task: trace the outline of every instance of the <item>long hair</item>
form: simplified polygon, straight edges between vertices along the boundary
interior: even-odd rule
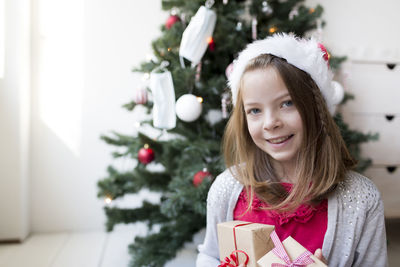
[[[273,68],[279,73],[287,88],[293,102],[301,116],[304,132],[296,163],[296,172],[298,179],[289,194],[281,184],[271,163],[271,157],[254,143],[249,133],[242,99],[243,79],[241,80],[236,103],[225,130],[222,147],[225,162],[234,177],[242,183],[247,190],[247,194],[250,199],[248,209],[250,209],[254,193],[260,199],[268,204],[268,209],[283,211],[293,210],[303,203],[314,204],[327,197],[345,177],[346,171],[352,168],[356,163],[349,153],[344,141],[337,126],[329,112],[324,99],[318,87],[309,74],[286,62],[286,60],[269,54],[262,54],[249,62],[242,76],[247,72],[259,69]]]

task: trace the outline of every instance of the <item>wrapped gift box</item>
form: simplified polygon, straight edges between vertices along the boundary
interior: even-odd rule
[[[219,249],[221,262],[222,262],[236,250],[244,251],[249,256],[249,260],[246,266],[249,267],[257,267],[257,260],[259,259],[273,248],[274,244],[270,238],[270,234],[274,230],[274,226],[264,224],[252,223],[241,221],[231,221],[217,224]],[[239,263],[244,263],[246,259],[244,253],[234,253],[235,256],[239,258]]]
[[[289,257],[290,261],[294,261],[302,254],[308,250],[305,248],[294,239],[290,236],[282,242],[284,249]],[[283,266],[287,266],[284,260],[278,257],[272,250],[262,257],[257,261],[258,267],[271,267],[273,263],[282,264]],[[304,266],[311,267],[326,267],[328,266],[318,259],[310,252],[310,257],[314,263],[310,263]]]

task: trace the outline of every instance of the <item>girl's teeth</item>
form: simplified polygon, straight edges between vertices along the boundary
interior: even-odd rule
[[[288,139],[290,136],[286,136],[286,137],[279,138],[277,139],[272,139],[268,141],[274,144],[280,143]]]

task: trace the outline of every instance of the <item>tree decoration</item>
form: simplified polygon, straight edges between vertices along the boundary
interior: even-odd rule
[[[209,123],[209,124],[213,126],[214,125],[218,123],[223,119],[221,110],[217,109],[212,109],[210,110],[209,110],[205,117],[206,117],[206,119]]]
[[[180,21],[182,19],[178,18],[180,17],[176,15],[173,15],[169,16],[165,24],[165,27],[168,29],[170,29],[175,23]]]
[[[194,186],[197,187],[202,183],[205,178],[211,178],[211,173],[208,172],[206,168],[205,167],[202,171],[198,171],[194,176],[192,181]]]
[[[340,104],[344,97],[344,91],[343,87],[340,83],[336,81],[332,81],[332,83],[334,90],[334,94],[332,102],[336,105]]]
[[[138,151],[138,158],[139,162],[146,165],[147,164],[151,162],[155,159],[155,155],[153,150],[146,144],[145,146]]]
[[[177,100],[176,105],[176,114],[179,119],[186,122],[192,122],[196,120],[201,115],[202,109],[202,99],[195,96],[191,94],[187,94],[183,95]]]
[[[201,62],[197,65],[196,69],[195,80],[196,82],[200,82],[201,74],[202,64]]]
[[[105,204],[109,205],[110,204],[112,203],[112,198],[110,196],[106,196],[104,200]]]
[[[262,4],[262,12],[266,14],[268,16],[272,14],[273,12],[273,10],[271,6],[269,5],[267,1],[263,1]]]
[[[227,107],[230,102],[229,101],[230,98],[228,93],[223,93],[225,94],[222,94],[221,104],[222,112],[222,118],[226,119],[227,117],[228,119],[228,114]]]
[[[210,9],[212,5],[211,1],[207,1],[206,6],[202,6],[198,9],[197,13],[193,16],[189,24],[183,33],[180,45],[180,49],[179,53],[182,67],[184,67],[183,57],[192,62],[192,67],[198,64],[206,51],[208,44],[207,40],[212,36],[216,22],[216,13]]]
[[[299,12],[297,7],[295,7],[289,14],[289,20],[293,20],[295,17],[299,15]]]
[[[236,29],[235,27],[236,31],[241,31],[242,29],[242,22],[238,22],[236,25]]]
[[[148,99],[148,93],[146,89],[144,88],[139,88],[138,90],[137,88],[134,98],[134,102],[137,104],[146,104]]]
[[[210,51],[214,51],[215,49],[215,43],[213,38],[211,37],[209,37],[207,43],[208,41],[208,47]]]
[[[175,92],[171,73],[168,70],[162,73],[158,73],[152,72],[150,78],[150,87],[153,94],[153,99],[154,103],[153,108],[153,126],[162,129],[171,129],[176,126],[175,103]],[[162,63],[161,68],[167,64],[168,63]]]
[[[257,39],[257,26],[258,22],[256,18],[254,17],[252,20],[252,39],[255,40]]]

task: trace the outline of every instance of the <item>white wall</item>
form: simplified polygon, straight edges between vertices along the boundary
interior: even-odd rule
[[[317,5],[318,3],[324,7],[323,19],[327,22],[326,26],[323,31],[323,40],[327,47],[336,55],[346,55],[351,60],[360,61],[371,61],[379,63],[384,63],[389,62],[400,63],[400,24],[399,19],[400,1],[396,0],[385,0],[380,2],[369,0],[337,0],[333,1],[323,0],[306,0],[306,4],[311,7]]]
[[[5,55],[4,78],[0,80],[0,212],[1,216],[0,223],[0,240],[15,239],[23,240],[29,232],[29,206],[28,204],[29,192],[28,188],[29,184],[28,174],[29,162],[28,158],[29,154],[29,141],[30,75],[30,1],[18,0],[4,2],[5,17],[0,17],[3,21],[5,26]]]
[[[35,70],[50,73],[53,78],[41,77],[40,73],[35,72],[32,117],[32,151],[31,155],[32,203],[32,228],[34,232],[93,229],[104,229],[103,201],[97,198],[97,181],[106,176],[106,166],[112,162],[110,154],[113,148],[100,140],[100,135],[114,131],[130,134],[134,132],[135,117],[120,106],[131,100],[141,77],[133,74],[130,69],[140,64],[151,51],[151,41],[160,35],[159,27],[165,20],[168,14],[161,11],[161,1],[101,0],[72,1],[54,0],[49,2],[36,0],[34,15],[49,14],[59,24],[58,28],[63,34],[57,35],[43,19],[38,18],[39,24],[34,25],[34,51],[37,56]],[[64,25],[60,21],[64,17],[75,22],[71,25]],[[46,55],[42,48],[56,47],[52,54]],[[63,8],[59,8],[59,4],[49,5],[55,2],[65,2]],[[46,5],[51,9],[43,10]]]

